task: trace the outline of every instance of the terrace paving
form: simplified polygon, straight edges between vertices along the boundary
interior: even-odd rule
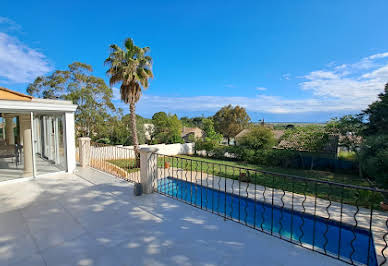
[[[344,263],[256,231],[241,225],[156,193],[139,197],[133,196],[133,184],[98,171],[89,168],[78,170],[77,175],[60,174],[38,178],[32,181],[0,185],[0,265],[116,265],[336,265],[344,265]]]

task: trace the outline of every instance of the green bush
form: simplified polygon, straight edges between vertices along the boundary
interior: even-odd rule
[[[250,163],[259,165],[274,166],[287,167],[291,167],[296,160],[298,160],[299,156],[297,152],[287,150],[269,149],[261,149],[255,150],[246,148],[242,146],[229,146],[226,151],[229,153],[234,154],[236,159],[242,161]]]
[[[226,147],[228,146],[218,145],[220,144],[216,145],[213,149],[213,152],[212,157],[219,159],[223,159],[225,158],[225,154],[227,150]]]
[[[297,160],[298,156],[296,152],[285,150],[267,149],[263,149],[261,150],[257,150],[254,155],[252,163],[269,166],[277,166],[286,168],[291,166],[294,161]]]
[[[251,128],[247,134],[238,139],[238,145],[250,149],[258,150],[259,149],[269,149],[273,147],[276,143],[276,141],[274,137],[274,135],[271,129],[263,126],[255,126]]]
[[[97,139],[96,142],[99,143],[106,144],[110,144],[110,142],[109,138],[99,138],[101,139]]]
[[[357,161],[357,154],[355,152],[349,151],[340,151],[338,155],[338,159],[342,160],[353,161]]]
[[[209,157],[220,159],[226,158],[225,157],[225,153],[227,152],[227,146],[224,146],[219,144],[215,141],[211,141],[203,140],[200,139],[195,142],[195,150],[198,151],[206,151],[206,156]]]
[[[237,160],[249,162],[253,160],[254,150],[246,148],[242,146],[227,146],[226,151],[227,152],[234,155]]]
[[[384,135],[374,136],[367,137],[361,149],[360,156],[360,160],[361,168],[363,172],[366,176],[372,180],[374,180],[379,187],[387,189],[388,187],[388,135]]]

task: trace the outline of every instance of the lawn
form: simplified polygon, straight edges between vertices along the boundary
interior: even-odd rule
[[[181,155],[172,157],[168,156],[159,156],[158,161],[159,167],[163,167],[165,161],[169,162],[171,166],[181,168],[190,171],[205,172],[212,175],[229,178],[246,182],[255,183],[270,188],[282,189],[287,191],[314,196],[339,202],[356,205],[356,201],[361,206],[366,207],[370,207],[370,202],[373,203],[374,208],[379,208],[379,202],[383,199],[381,194],[353,188],[345,188],[336,185],[314,182],[311,180],[318,180],[365,187],[371,187],[368,181],[358,176],[340,173],[335,173],[327,171],[309,170],[260,166],[241,162],[213,159],[194,156],[189,156]],[[282,176],[281,174],[303,177],[299,179],[287,176]]]
[[[108,162],[113,164],[121,168],[126,170],[129,173],[136,172],[140,170],[139,168],[136,168],[136,163],[135,159],[118,159],[116,160],[108,160]]]

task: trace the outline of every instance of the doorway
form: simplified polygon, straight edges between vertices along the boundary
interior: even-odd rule
[[[64,115],[62,114],[55,115],[41,114],[35,114],[34,119],[34,139],[35,161],[37,175],[67,170],[66,165],[65,142],[66,144],[65,136]]]

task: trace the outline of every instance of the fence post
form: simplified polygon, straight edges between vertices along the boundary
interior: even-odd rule
[[[158,151],[158,149],[156,148],[141,148],[140,151],[140,182],[142,185],[143,193],[148,194],[153,192],[153,180],[157,178],[157,156],[158,155],[152,154]]]
[[[89,166],[90,158],[90,140],[92,140],[88,137],[80,137],[79,139],[78,137],[79,149],[79,159],[81,167],[83,167],[84,168]]]

